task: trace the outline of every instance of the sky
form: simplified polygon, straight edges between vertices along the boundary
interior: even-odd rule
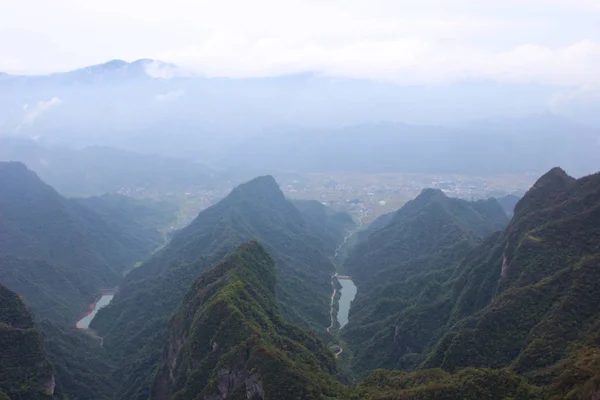
[[[141,58],[150,58],[172,63],[206,76],[248,77],[314,72],[330,76],[374,79],[408,85],[443,85],[464,80],[481,79],[513,83],[536,83],[574,87],[573,91],[561,94],[567,96],[583,93],[600,93],[600,0],[424,0],[414,1],[392,0],[160,0],[0,0],[0,71],[27,74],[63,71],[116,59],[131,61]]]

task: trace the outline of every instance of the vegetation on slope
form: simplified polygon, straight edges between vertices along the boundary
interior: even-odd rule
[[[516,205],[514,217],[506,229],[489,236],[474,247],[470,245],[461,251],[456,246],[443,248],[432,255],[422,254],[408,262],[385,263],[396,255],[400,259],[408,253],[403,246],[364,247],[375,238],[394,238],[387,225],[388,235],[372,233],[362,247],[372,251],[371,260],[381,255],[379,267],[370,277],[369,263],[359,275],[359,294],[351,313],[351,322],[343,332],[345,337],[355,348],[355,366],[362,375],[375,365],[408,370],[437,367],[456,373],[427,384],[428,389],[415,394],[407,391],[392,395],[384,391],[372,398],[426,398],[431,388],[445,387],[448,379],[461,387],[463,378],[476,371],[477,375],[492,373],[514,374],[528,381],[523,393],[511,397],[554,399],[592,399],[600,394],[600,306],[597,300],[600,296],[600,173],[575,180],[556,167],[542,177]],[[374,376],[386,385],[397,374],[402,382],[405,378],[402,372],[382,372]],[[439,238],[447,224],[442,223],[428,238]],[[461,392],[460,398],[478,398]],[[414,244],[406,235],[402,240]],[[378,360],[378,364],[368,364],[370,360]]]
[[[315,200],[291,200],[291,202],[304,216],[311,227],[311,231],[316,234],[324,246],[324,251],[328,254],[333,254],[338,246],[342,243],[347,234],[357,226],[350,215],[344,212],[337,212],[331,208]]]
[[[2,213],[0,220],[0,279],[7,287],[18,292],[39,316],[63,323],[72,323],[79,314],[84,311],[97,294],[99,288],[110,288],[116,285],[123,270],[149,255],[152,250],[162,242],[162,236],[152,225],[151,215],[153,211],[146,208],[139,211],[137,206],[122,199],[102,198],[87,200],[66,200],[21,163],[0,163],[0,209]],[[146,215],[146,220],[139,219],[139,215]],[[153,213],[160,214],[162,210],[157,210]]]
[[[348,342],[354,353],[354,369],[361,377],[376,368],[414,368],[424,357],[420,354],[434,343],[443,332],[443,328],[452,310],[452,303],[447,282],[453,274],[453,269],[482,237],[502,228],[508,221],[499,204],[494,200],[471,202],[446,197],[441,190],[426,189],[419,196],[392,215],[386,215],[377,226],[364,234],[345,262],[345,268],[359,286],[358,293],[350,311],[350,322],[342,332],[342,337]]]
[[[0,398],[7,398],[13,400],[32,400],[53,399],[54,381],[54,376],[52,368],[47,360],[41,336],[34,325],[32,316],[19,296],[0,284]]]
[[[319,239],[325,235],[317,225],[309,223],[306,217],[286,199],[271,176],[257,178],[236,188],[225,199],[200,213],[190,225],[175,234],[170,243],[147,262],[128,275],[129,282],[122,287],[111,304],[99,312],[91,325],[105,338],[104,345],[117,360],[126,360],[118,375],[122,383],[119,397],[125,399],[143,399],[146,395],[151,372],[159,358],[170,314],[176,309],[189,287],[200,273],[216,264],[240,244],[252,239],[258,239],[274,259],[279,276],[278,303],[282,315],[289,321],[296,322],[322,335],[329,324],[330,278],[334,271],[333,265],[325,253],[331,246]]]
[[[430,355],[425,365],[442,367],[451,370],[471,366],[509,367],[518,372],[534,378],[536,382],[561,386],[560,380],[565,371],[582,364],[578,357],[589,357],[600,344],[596,330],[600,324],[600,307],[597,300],[600,296],[600,173],[576,180],[567,176],[561,169],[553,169],[539,180],[518,204],[511,224],[497,240],[495,247],[504,250],[484,263],[465,266],[453,289],[457,301],[455,305],[453,323]],[[594,376],[599,372],[597,362],[587,362],[593,372],[569,377],[570,383],[561,395],[582,396],[587,385],[594,385]],[[487,302],[479,299],[481,292],[473,287],[490,287],[492,294]],[[478,310],[468,306],[473,303],[481,304]]]
[[[112,400],[116,389],[112,373],[114,367],[105,350],[100,344],[99,340],[73,327],[60,326],[47,320],[39,322],[48,359],[54,369],[56,384],[54,394],[57,399],[74,400]]]
[[[339,397],[346,390],[333,378],[335,363],[332,354],[317,337],[285,321],[279,313],[276,297],[277,281],[274,262],[267,252],[255,241],[243,245],[214,268],[202,274],[192,286],[171,321],[163,361],[155,381],[152,398],[160,400],[229,398],[228,399],[321,399]]]
[[[451,374],[440,369],[421,370],[409,373],[398,371],[376,370],[363,380],[356,391],[355,399],[371,400],[479,400],[483,399],[498,400],[512,399],[517,400],[541,400],[545,398],[539,388],[529,384],[523,378],[508,370],[476,369],[470,368]]]

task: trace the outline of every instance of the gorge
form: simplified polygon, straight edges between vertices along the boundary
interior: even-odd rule
[[[146,251],[143,262],[123,277],[123,272],[156,240],[155,230],[135,223],[100,200],[89,202],[65,200],[21,166],[0,164],[0,183],[12,190],[0,192],[0,210],[11,210],[11,218],[0,219],[0,236],[11,239],[11,245],[0,245],[0,279],[8,288],[1,308],[0,343],[22,343],[36,352],[2,352],[0,364],[13,378],[0,381],[0,399],[68,399],[131,400],[166,399],[415,400],[444,399],[593,400],[600,392],[599,296],[600,292],[600,173],[575,180],[557,167],[542,176],[516,205],[511,220],[496,199],[470,201],[449,197],[441,190],[427,189],[396,211],[359,230],[351,218],[316,201],[289,201],[271,176],[261,176],[236,187],[227,197],[205,210],[156,252]],[[111,241],[115,219],[119,219],[119,241]],[[33,214],[44,221],[45,231],[29,220]],[[83,318],[78,317],[91,301],[93,306]],[[101,289],[119,285],[119,291]],[[50,375],[55,386],[49,393]],[[38,253],[38,261],[26,258]],[[103,273],[99,280],[91,272]]]

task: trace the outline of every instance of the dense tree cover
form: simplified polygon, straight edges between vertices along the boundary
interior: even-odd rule
[[[510,224],[497,200],[470,202],[448,198],[438,190],[426,190],[394,214],[384,216],[357,237],[344,266],[360,287],[351,309],[350,322],[340,333],[345,349],[341,362],[365,379],[355,387],[342,387],[333,354],[323,345],[329,320],[330,275],[335,271],[328,257],[354,225],[348,216],[331,211],[318,202],[287,202],[272,177],[260,177],[235,189],[226,199],[201,213],[192,224],[175,234],[171,242],[140,267],[131,272],[112,304],[100,312],[92,324],[104,338],[104,347],[94,338],[64,325],[87,292],[98,288],[72,279],[89,271],[76,271],[63,246],[70,240],[86,248],[73,259],[97,261],[97,269],[134,256],[148,241],[127,239],[142,231],[150,242],[168,207],[138,204],[116,196],[74,201],[62,199],[19,164],[0,164],[0,179],[8,190],[0,194],[0,236],[15,247],[0,243],[0,280],[22,288],[22,296],[38,313],[53,320],[34,325],[32,316],[18,296],[0,285],[0,399],[52,399],[70,399],[297,399],[443,399],[596,400],[600,389],[600,173],[576,180],[557,168],[544,175],[517,204]],[[123,246],[110,255],[103,253],[114,244],[103,236],[117,230]],[[116,278],[119,270],[108,269]]]
[[[532,373],[554,365],[577,350],[598,346],[596,329],[600,323],[600,308],[598,300],[600,293],[600,173],[576,180],[569,177],[561,169],[553,169],[539,180],[517,205],[514,217],[507,229],[496,239],[495,248],[499,250],[482,262],[465,265],[454,284],[453,293],[456,303],[450,328],[426,361],[426,365],[439,366],[452,370],[467,366],[510,366],[520,373]],[[493,294],[483,297],[477,287],[488,290]],[[480,305],[472,308],[473,302]]]
[[[0,399],[23,400],[48,400],[53,399],[54,381],[54,374],[51,366],[47,359],[41,336],[34,325],[33,318],[20,297],[15,293],[0,284]]]
[[[100,344],[99,339],[92,336],[73,327],[61,326],[48,320],[43,320],[39,323],[48,359],[54,370],[56,384],[54,394],[57,399],[72,400],[112,400],[116,389],[112,377],[114,367],[105,350]]]
[[[152,398],[157,400],[207,398],[247,399],[321,399],[341,396],[346,390],[333,377],[335,366],[333,355],[318,337],[284,320],[279,312],[276,296],[277,279],[274,262],[265,249],[255,241],[241,246],[215,267],[201,275],[188,292],[171,320],[162,362],[153,386]]]
[[[342,334],[351,344],[355,354],[355,368],[360,375],[375,367],[398,368],[408,370],[439,367],[447,371],[457,371],[467,368],[507,368],[539,388],[541,398],[592,399],[600,393],[600,342],[598,332],[600,323],[600,173],[576,180],[557,168],[544,175],[516,205],[513,219],[503,231],[492,234],[475,246],[456,244],[429,255],[421,254],[407,262],[385,262],[410,254],[401,246],[364,247],[373,239],[393,238],[389,225],[369,236],[362,248],[373,251],[372,261],[380,257],[378,267],[369,277],[371,264],[361,264],[365,270],[359,274],[359,293],[351,311],[350,323]],[[437,233],[430,235],[433,240],[448,224],[440,222]],[[414,244],[406,235],[404,241]],[[416,398],[430,398],[420,394]]]
[[[523,378],[508,370],[476,369],[470,368],[451,374],[440,369],[421,370],[409,373],[398,371],[376,370],[361,382],[354,395],[356,399],[377,400],[478,400],[484,399],[497,400],[541,400],[546,398],[539,388],[529,384]]]
[[[381,217],[359,237],[357,245],[350,251],[344,267],[358,285],[359,289],[350,311],[350,322],[342,332],[343,338],[347,340],[354,353],[354,370],[361,376],[376,368],[412,368],[421,361],[419,354],[437,339],[451,311],[452,303],[449,297],[447,280],[452,276],[453,268],[482,237],[506,225],[508,221],[499,204],[494,200],[471,202],[447,197],[441,190],[426,189],[420,195],[393,214],[387,214]]]
[[[324,251],[328,254],[333,254],[335,250],[343,241],[346,236],[356,225],[351,216],[344,212],[337,212],[331,208],[324,205],[318,201],[314,200],[291,200],[292,203],[305,217],[310,226],[310,230],[317,235],[324,247]]]
[[[160,215],[165,213],[165,207],[143,206],[123,198],[109,196],[92,199],[69,200],[64,198],[20,163],[0,163],[0,268],[0,279],[5,285],[21,294],[39,316],[63,323],[72,323],[77,315],[84,311],[97,294],[99,288],[110,288],[116,286],[124,269],[145,258],[164,240],[156,228],[162,221]]]
[[[351,252],[345,263],[348,270],[359,283],[379,272],[398,263],[429,254],[443,248],[453,245],[463,239],[475,240],[503,228],[507,223],[507,218],[495,199],[472,202],[447,197],[440,189],[425,189],[418,197],[403,206],[382,229],[372,232],[364,243],[359,243]]]
[[[136,235],[139,245],[131,251],[139,249],[141,253],[138,257],[139,261],[148,255],[148,251],[154,250],[163,240],[161,233],[169,228],[176,219],[178,208],[176,204],[165,201],[158,201],[147,199],[138,199],[116,194],[105,194],[100,196],[74,199],[73,200],[98,214],[112,227],[133,239]]]
[[[325,252],[330,253],[333,245],[331,237],[340,236],[349,219],[342,216],[340,227],[334,226],[325,232],[321,230],[322,225],[312,222],[319,216],[309,217],[315,212],[305,209],[303,214],[287,200],[271,176],[263,176],[237,187],[224,200],[201,212],[191,224],[175,234],[169,244],[144,264],[128,273],[128,283],[122,287],[111,304],[99,312],[91,325],[105,338],[104,345],[116,359],[123,360],[118,376],[121,381],[119,397],[125,399],[145,398],[151,372],[160,355],[169,316],[177,307],[190,285],[201,272],[213,266],[240,244],[257,238],[273,258],[279,275],[278,302],[282,315],[289,321],[298,323],[321,335],[326,335],[325,331],[330,322],[329,307],[331,292],[331,276],[335,269]],[[339,217],[327,211],[334,221]]]

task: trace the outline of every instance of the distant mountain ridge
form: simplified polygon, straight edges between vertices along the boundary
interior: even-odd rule
[[[54,81],[58,83],[69,84],[95,83],[106,81],[122,80],[146,78],[155,78],[159,77],[152,71],[162,69],[177,69],[178,67],[173,64],[163,62],[151,59],[141,59],[130,62],[118,59],[114,59],[104,63],[92,65],[68,71],[31,75],[27,75],[0,73],[0,77],[5,80],[23,80],[34,81],[41,84],[45,81]]]
[[[97,146],[78,149],[63,147],[45,146],[35,141],[16,137],[0,137],[0,161],[18,161],[25,164],[46,182],[52,186],[61,194],[74,197],[99,196],[107,193],[128,192],[134,195],[140,193],[147,196],[163,192],[180,191],[213,185],[217,179],[213,179],[214,171],[202,164],[184,160],[132,152],[104,146]]]
[[[591,149],[597,148],[599,119],[585,107],[572,107],[579,99],[565,99],[553,106],[554,116],[546,112],[548,105],[564,87],[532,84],[514,84],[485,81],[466,81],[448,85],[410,86],[361,79],[337,78],[316,72],[279,76],[242,78],[208,77],[166,62],[143,59],[131,62],[115,60],[70,71],[40,76],[0,75],[0,135],[33,138],[44,144],[81,147],[104,145],[140,152],[193,159],[222,167],[250,166],[262,169],[256,173],[276,173],[283,170],[319,168],[328,172],[358,170],[362,172],[465,172],[543,172],[558,163],[575,175],[589,173],[596,167]],[[476,124],[461,124],[476,118],[486,122]],[[589,140],[590,130],[585,125],[597,127]],[[597,100],[591,99],[590,111]],[[500,122],[497,115],[507,116]]]

